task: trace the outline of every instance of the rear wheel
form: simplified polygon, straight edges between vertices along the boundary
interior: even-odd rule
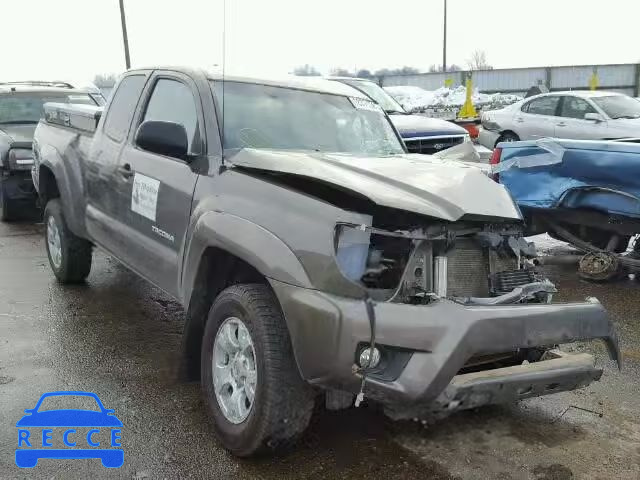
[[[498,143],[505,142],[512,142],[519,141],[520,139],[518,135],[512,132],[505,132],[500,135],[500,136],[496,142],[496,146]]]
[[[213,420],[215,430],[224,447],[239,456],[248,456],[275,449],[291,443],[307,428],[314,405],[314,392],[300,376],[294,359],[287,327],[276,298],[265,284],[240,284],[226,288],[215,300],[210,310],[202,342],[201,363],[202,388]]]
[[[57,198],[49,201],[46,206],[44,214],[44,220],[46,232],[46,247],[50,265],[57,279],[62,283],[80,283],[84,281],[90,272],[92,260],[92,246],[90,242],[73,234],[67,227],[62,211],[60,202]]]

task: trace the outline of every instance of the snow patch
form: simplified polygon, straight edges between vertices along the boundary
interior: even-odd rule
[[[434,91],[428,91],[416,86],[391,86],[383,88],[392,96],[409,112],[423,112],[429,110],[450,110],[456,112],[464,103],[466,99],[466,86],[459,86],[454,88],[442,87]],[[524,98],[518,95],[497,93],[495,94],[487,94],[481,93],[475,88],[472,94],[472,100],[476,108],[480,110],[490,110],[499,108],[516,102]]]

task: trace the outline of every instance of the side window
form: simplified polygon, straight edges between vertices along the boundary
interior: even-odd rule
[[[126,77],[121,80],[108,109],[107,116],[105,120],[104,129],[105,133],[114,140],[118,142],[122,142],[126,136],[132,119],[133,114],[145,83],[145,75],[132,75]]]
[[[586,113],[597,113],[596,111],[589,103],[582,99],[574,97],[568,96],[563,97],[563,102],[561,108],[560,116],[565,117],[579,119],[584,119]]]
[[[191,89],[183,83],[175,80],[161,79],[157,81],[146,109],[143,121],[149,120],[168,121],[181,124],[185,127],[189,143],[188,148],[189,153],[201,153],[202,145],[200,140],[200,136],[196,106]]]
[[[556,116],[556,111],[560,97],[556,96],[545,96],[547,97],[538,98],[533,100],[527,104],[527,108],[526,113],[532,114],[552,116]]]

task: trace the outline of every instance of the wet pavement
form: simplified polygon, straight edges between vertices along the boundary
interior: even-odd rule
[[[562,292],[562,300],[577,300],[594,295],[607,307],[617,325],[627,363],[621,373],[606,359],[602,344],[572,345],[567,348],[594,352],[606,369],[602,381],[580,391],[530,400],[516,406],[494,407],[461,413],[427,428],[412,422],[390,422],[372,407],[333,413],[319,411],[300,445],[285,455],[257,460],[237,460],[224,451],[213,437],[198,383],[184,383],[178,375],[180,345],[184,316],[179,305],[105,255],[98,252],[86,286],[62,286],[56,283],[47,263],[41,225],[23,224],[0,224],[0,478],[134,478],[335,479],[368,478],[402,479],[528,479],[543,480],[592,479],[640,479],[640,283],[628,279],[604,286],[579,281],[571,269],[554,268],[548,272]],[[41,460],[36,468],[24,471],[13,464],[17,438],[16,421],[22,417],[24,409],[33,407],[43,391],[80,390],[96,392],[107,408],[112,408],[123,423],[122,440],[126,461],[121,469],[105,469],[98,460]]]

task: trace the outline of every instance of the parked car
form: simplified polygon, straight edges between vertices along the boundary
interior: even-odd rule
[[[351,77],[328,77],[331,80],[343,83],[355,88],[379,104],[388,115],[401,136],[410,153],[433,154],[462,143],[470,141],[470,137],[466,129],[448,121],[409,113],[390,95],[376,83],[366,79]]]
[[[33,163],[31,148],[33,133],[43,112],[42,105],[49,101],[99,105],[88,92],[72,88],[69,84],[54,82],[10,82],[0,84],[0,197],[1,219],[6,222],[17,218],[25,208],[33,208],[36,198],[31,178],[31,170]]]
[[[585,259],[588,264],[580,266],[582,275],[594,280],[606,280],[617,274],[620,269],[640,271],[640,242],[635,242],[635,255],[623,256],[633,236],[640,234],[640,181],[637,174],[640,157],[640,146],[637,139],[625,139],[621,141],[585,141],[545,139],[536,141],[507,142],[498,144],[490,162],[497,179],[509,189],[525,217],[529,235],[547,232],[554,237],[570,242],[581,250],[596,254]]]
[[[568,91],[543,94],[530,97],[503,109],[482,113],[482,130],[477,140],[487,148],[494,148],[497,143],[522,140],[533,140],[545,137],[592,140],[636,137],[640,135],[640,103],[631,97],[618,93],[599,91]]]
[[[93,246],[98,246],[181,302],[188,312],[183,336],[187,370],[199,376],[216,432],[225,448],[243,457],[290,442],[307,428],[317,396],[323,396],[328,409],[346,408],[365,399],[381,403],[392,418],[437,417],[459,410],[579,388],[599,379],[602,373],[589,354],[563,354],[553,346],[577,340],[604,339],[613,358],[620,359],[614,328],[600,303],[549,304],[554,285],[524,265],[534,250],[522,237],[522,217],[507,190],[476,168],[451,160],[408,154],[383,110],[369,97],[339,82],[299,79],[273,80],[215,76],[195,69],[130,70],[120,80],[96,126],[96,108],[47,103],[46,114],[36,129],[34,181],[43,205],[47,253],[53,274],[63,283],[82,282],[90,272]]]

